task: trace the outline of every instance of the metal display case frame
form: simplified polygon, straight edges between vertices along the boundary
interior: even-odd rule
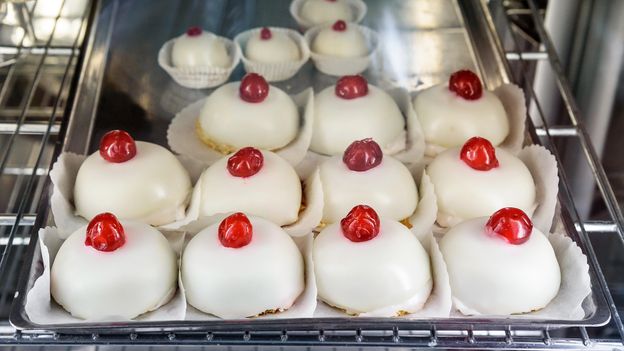
[[[561,165],[559,138],[574,138],[582,147],[583,153],[611,218],[600,222],[583,222],[575,207],[565,173],[560,171],[560,200],[563,225],[588,257],[594,290],[593,297],[598,312],[584,321],[548,321],[513,319],[432,319],[415,321],[391,319],[318,319],[258,321],[223,321],[207,323],[180,322],[163,324],[100,325],[84,328],[74,325],[61,326],[53,330],[33,328],[22,311],[26,292],[33,280],[25,279],[6,293],[5,309],[12,305],[12,322],[19,327],[30,327],[22,331],[8,324],[0,325],[0,344],[109,344],[186,345],[233,344],[283,346],[294,345],[439,347],[444,348],[567,348],[618,348],[623,346],[624,327],[589,237],[590,233],[608,233],[618,236],[624,244],[624,218],[595,151],[583,126],[581,117],[553,45],[544,26],[543,14],[533,0],[527,0],[528,7],[509,9],[503,1],[452,0],[460,14],[477,66],[487,86],[495,87],[503,83],[514,82],[522,86],[533,111],[527,138],[542,144],[552,151]],[[110,0],[111,16],[100,16],[102,1],[93,0],[82,14],[80,28],[71,45],[55,45],[53,36],[62,11],[57,14],[51,34],[45,43],[26,48],[21,43],[13,48],[5,46],[4,51],[38,59],[31,69],[33,74],[15,119],[1,122],[0,176],[9,173],[10,160],[21,141],[37,138],[32,154],[32,166],[19,172],[21,195],[14,200],[14,212],[0,214],[0,250],[0,283],[15,281],[22,264],[22,277],[28,277],[33,267],[29,264],[38,252],[36,230],[48,223],[49,217],[47,172],[51,161],[63,150],[86,153],[93,133],[109,46],[114,28],[119,0]],[[548,64],[555,74],[558,91],[565,105],[567,123],[554,126],[548,124],[540,105],[540,100],[532,86],[531,70],[537,60]],[[33,103],[48,57],[56,55],[64,57],[60,87],[51,97],[52,105],[42,112],[35,113]],[[534,51],[523,51],[522,34],[511,20],[512,16],[523,16],[534,25],[540,43]],[[3,102],[19,65],[11,65],[6,71],[0,92],[0,107]],[[617,336],[606,339],[590,337],[590,331],[608,322]],[[512,44],[505,48],[501,40],[503,35]]]

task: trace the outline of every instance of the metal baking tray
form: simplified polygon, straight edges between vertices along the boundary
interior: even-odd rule
[[[64,122],[64,137],[62,150],[85,154],[95,151],[100,135],[113,128],[126,129],[138,139],[166,145],[166,129],[172,117],[185,106],[209,94],[212,90],[191,90],[178,86],[157,66],[156,57],[162,43],[184,31],[187,26],[199,24],[208,30],[230,38],[244,30],[264,25],[297,28],[288,11],[289,0],[226,1],[134,1],[104,0],[97,3],[96,16],[84,55],[84,64],[75,90],[74,104],[68,120]],[[447,79],[450,73],[460,68],[468,68],[479,71],[487,87],[491,89],[510,81],[508,66],[484,4],[478,0],[407,0],[377,1],[370,0],[363,24],[390,35],[380,59],[365,74],[372,83],[387,87],[403,86],[412,92]],[[145,322],[52,324],[42,325],[31,322],[24,310],[26,295],[36,278],[35,273],[42,261],[36,231],[31,238],[19,288],[9,321],[18,329],[28,331],[42,330],[74,334],[92,333],[109,334],[144,332],[172,332],[189,333],[213,331],[300,331],[372,329],[394,331],[398,328],[410,330],[508,330],[512,329],[541,330],[572,326],[597,326],[607,324],[611,315],[603,292],[606,285],[603,276],[597,273],[594,259],[589,259],[592,293],[582,304],[592,311],[579,320],[551,320],[520,318],[438,318],[416,319],[394,318],[328,318]],[[317,91],[335,82],[336,78],[320,74],[309,61],[293,79],[275,84],[289,93],[296,93],[311,85]],[[589,258],[595,258],[584,237],[577,232],[570,212],[574,206],[561,196],[556,220]],[[35,230],[48,222],[48,198],[43,196]],[[539,143],[533,125],[528,120],[527,143]],[[244,73],[240,64],[229,80],[239,80]]]

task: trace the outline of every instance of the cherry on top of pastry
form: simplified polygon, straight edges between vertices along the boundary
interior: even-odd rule
[[[269,93],[269,85],[265,79],[260,75],[256,73],[247,73],[241,81],[239,89],[239,94],[242,100],[252,103],[256,103],[261,102],[265,100]]]
[[[467,165],[476,170],[483,171],[487,171],[499,166],[499,163],[496,157],[494,146],[487,139],[479,137],[472,137],[462,146],[460,153],[460,157]]]
[[[507,207],[497,211],[490,217],[485,226],[486,232],[491,235],[496,235],[502,237],[510,244],[517,245],[524,243],[528,240],[532,232],[533,226],[532,222],[526,213],[517,208]]]
[[[264,161],[264,157],[261,151],[252,147],[246,147],[239,150],[228,159],[227,168],[230,174],[236,177],[242,177],[244,178],[252,176],[259,172],[263,166]]]
[[[218,238],[223,246],[231,248],[240,248],[248,245],[251,241],[253,232],[253,228],[251,223],[246,215],[240,212],[237,212],[225,218],[220,224],[218,228]]]
[[[473,72],[469,70],[461,70],[452,74],[449,79],[449,89],[461,97],[467,100],[477,100],[482,96],[483,90],[481,81],[477,75]]]
[[[260,38],[264,40],[268,40],[272,38],[272,34],[271,30],[267,27],[263,27],[260,32]]]
[[[345,99],[353,99],[365,96],[368,94],[368,82],[363,76],[359,75],[348,75],[340,78],[337,82],[335,88],[335,94],[339,97]]]
[[[201,28],[197,26],[192,26],[187,29],[186,33],[188,36],[193,37],[201,35],[203,32],[202,28]]]
[[[380,228],[380,220],[377,213],[371,207],[364,205],[356,205],[340,222],[343,234],[346,238],[353,242],[362,242],[370,240],[374,238],[379,234]]]
[[[346,30],[347,29],[347,25],[345,21],[343,20],[338,20],[332,25],[332,29],[335,31],[337,31],[341,32]]]
[[[355,141],[348,146],[343,155],[343,161],[350,170],[360,172],[369,170],[379,165],[382,161],[383,157],[383,153],[379,145],[371,138],[366,138],[366,139]]]
[[[105,134],[100,141],[99,150],[101,157],[110,162],[117,163],[125,162],[133,158],[137,152],[136,144],[133,138],[126,132],[122,130],[112,130]]]
[[[96,215],[89,223],[86,231],[85,246],[91,246],[98,251],[107,252],[114,251],[125,244],[125,233],[123,227],[116,217],[117,216],[107,212]]]

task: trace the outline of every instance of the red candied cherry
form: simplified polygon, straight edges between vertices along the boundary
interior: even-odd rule
[[[478,76],[473,72],[469,70],[461,70],[454,73],[450,76],[449,83],[449,89],[461,97],[467,100],[475,100],[479,99],[482,95],[483,87],[482,89],[482,84]]]
[[[109,252],[114,251],[124,245],[125,241],[125,233],[123,227],[116,217],[117,216],[107,212],[96,215],[89,223],[87,227],[86,233],[85,246],[91,246],[98,251]]]
[[[341,32],[346,30],[347,29],[347,25],[345,21],[343,20],[338,20],[332,25],[332,29],[335,31],[337,31]]]
[[[533,225],[530,219],[525,212],[517,208],[507,207],[497,211],[490,217],[485,226],[486,231],[488,234],[500,236],[507,240],[510,244],[517,245],[521,244],[527,241],[532,233]]]
[[[350,170],[359,172],[366,171],[375,167],[381,163],[383,157],[383,153],[379,145],[371,138],[366,138],[366,139],[355,141],[346,149],[343,155],[343,161]]]
[[[110,162],[117,163],[125,162],[133,158],[137,154],[136,144],[133,138],[126,132],[122,130],[112,130],[105,134],[100,141],[99,150],[101,157]]]
[[[263,165],[264,158],[261,151],[252,147],[246,147],[239,150],[227,160],[227,168],[230,174],[236,177],[242,177],[244,178],[252,176],[259,172]]]
[[[364,205],[359,205],[354,207],[340,223],[344,236],[352,242],[361,242],[371,240],[379,234],[380,228],[380,220],[376,212],[371,207]]]
[[[193,37],[200,36],[203,32],[202,28],[201,28],[197,26],[193,26],[189,28],[188,28],[186,32],[187,35],[191,37]]]
[[[335,94],[339,97],[345,99],[353,99],[365,96],[368,94],[368,84],[366,79],[360,75],[353,75],[349,76],[344,76],[339,79],[336,84],[335,89]]]
[[[220,224],[218,228],[218,236],[220,241],[223,246],[231,248],[240,248],[247,245],[251,242],[253,229],[252,225],[247,216],[241,212],[237,212],[225,218]]]
[[[239,94],[242,99],[247,102],[254,103],[262,102],[268,95],[269,91],[269,85],[265,79],[260,75],[256,73],[247,73],[241,81],[239,89]]]
[[[270,29],[266,27],[263,27],[260,32],[260,36],[262,40],[268,40],[272,38],[272,33]]]
[[[464,144],[460,152],[460,157],[467,165],[476,170],[483,171],[487,171],[499,166],[499,163],[496,157],[494,146],[487,139],[479,137],[473,137]]]

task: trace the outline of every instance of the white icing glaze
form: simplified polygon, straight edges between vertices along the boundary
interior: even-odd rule
[[[365,37],[359,29],[350,23],[348,23],[345,31],[334,31],[331,26],[320,30],[312,42],[312,51],[319,54],[338,57],[361,57],[367,55],[369,50]]]
[[[352,242],[344,236],[339,223],[329,225],[315,238],[313,246],[313,258],[319,297],[330,305],[343,309],[350,313],[363,313],[402,303],[418,295],[425,301],[429,295],[432,285],[430,262],[428,255],[418,240],[405,226],[398,222],[381,218],[380,234],[371,240],[363,242]]]
[[[146,142],[136,141],[137,153],[135,157],[128,161],[121,163],[114,163],[106,161],[96,152],[87,157],[79,169],[74,186],[74,200],[77,214],[89,220],[99,213],[110,212],[123,219],[134,219],[157,226],[173,222],[184,217],[185,209],[191,190],[191,182],[187,172],[175,156],[168,150],[158,145]]]
[[[205,171],[200,178],[201,185],[200,206],[200,215],[212,215],[220,213],[243,212],[265,218],[281,226],[292,223],[297,220],[302,198],[302,191],[300,179],[290,164],[272,152],[263,150],[264,162],[263,166],[259,172],[250,177],[245,178],[232,176],[227,169],[228,156],[217,161]]]
[[[126,236],[126,241],[124,245],[112,252],[101,252],[85,244],[86,226],[71,234],[63,243],[55,257],[51,270],[51,293],[55,300],[74,316],[85,319],[93,319],[100,320],[113,317],[120,317],[131,319],[158,307],[172,296],[176,290],[178,269],[176,255],[163,235],[151,226],[138,222],[121,220]]]
[[[225,44],[215,35],[209,32],[203,31],[201,35],[197,36],[190,36],[185,33],[174,40],[171,55],[172,63],[174,67],[228,67],[232,61],[228,55]]]
[[[300,15],[309,22],[315,25],[331,22],[334,22],[341,19],[348,22],[352,20],[354,16],[348,4],[343,0],[332,1],[322,0],[306,0],[302,6],[300,11]]]
[[[246,44],[245,53],[248,59],[263,63],[275,63],[300,60],[301,54],[297,44],[287,33],[276,31],[271,31],[271,39],[263,39],[260,37],[261,33],[260,31],[250,37]]]
[[[249,216],[253,228],[252,241],[242,248],[229,248],[222,245],[218,238],[218,222],[200,232],[191,240],[183,253],[181,271],[181,276],[189,304],[202,311],[223,318],[241,318],[255,316],[269,310],[284,310],[289,308],[304,290],[304,268],[303,259],[299,250],[288,234],[274,224],[262,218]]]
[[[369,84],[369,91],[366,96],[353,99],[343,99],[335,95],[335,86],[331,86],[323,90],[315,97],[314,108],[315,117],[313,124],[313,134],[310,149],[315,152],[328,155],[341,155],[344,151],[353,141],[368,138],[372,138],[384,149],[396,143],[397,138],[403,137],[405,121],[401,112],[394,100],[384,91]]]
[[[501,144],[509,133],[509,122],[502,104],[496,95],[484,89],[481,99],[475,100],[467,100],[450,91],[445,83],[427,89],[419,93],[414,100],[414,108],[424,131],[426,143],[445,148],[460,147],[471,137],[478,136],[488,139],[495,146]]]
[[[415,211],[418,201],[418,191],[414,180],[408,169],[400,162],[386,154],[378,166],[364,172],[352,171],[342,162],[342,156],[335,156],[327,160],[320,165],[320,173],[323,190],[324,203],[323,216],[323,223],[332,223],[340,221],[355,205],[365,204],[374,208],[380,217],[387,217],[398,221],[410,217]]]
[[[514,207],[522,209],[527,215],[531,216],[536,206],[536,188],[530,172],[522,161],[510,153],[502,149],[496,148],[496,155],[500,166],[487,171],[481,171],[473,169],[460,159],[460,148],[452,148],[441,153],[427,166],[427,172],[434,186],[438,205],[438,224],[445,226],[451,226],[463,220],[490,215],[503,207]]]
[[[440,241],[440,248],[446,262],[450,278],[452,293],[457,306],[463,306],[462,312],[470,311],[482,314],[503,315],[528,312],[545,307],[559,291],[561,277],[560,270],[553,248],[545,235],[535,228],[528,241],[519,245],[511,245],[503,238],[486,234],[483,229],[488,218],[484,217],[463,222],[449,230]]]
[[[241,99],[239,95],[239,88],[240,82],[234,82],[222,86],[213,92],[207,99],[200,112],[199,121],[203,134],[218,144],[223,144],[238,148],[252,146],[257,148],[273,150],[285,146],[295,138],[299,129],[299,119],[297,107],[291,98],[285,92],[278,88],[270,86],[269,93],[264,101],[257,103],[250,103]]]

